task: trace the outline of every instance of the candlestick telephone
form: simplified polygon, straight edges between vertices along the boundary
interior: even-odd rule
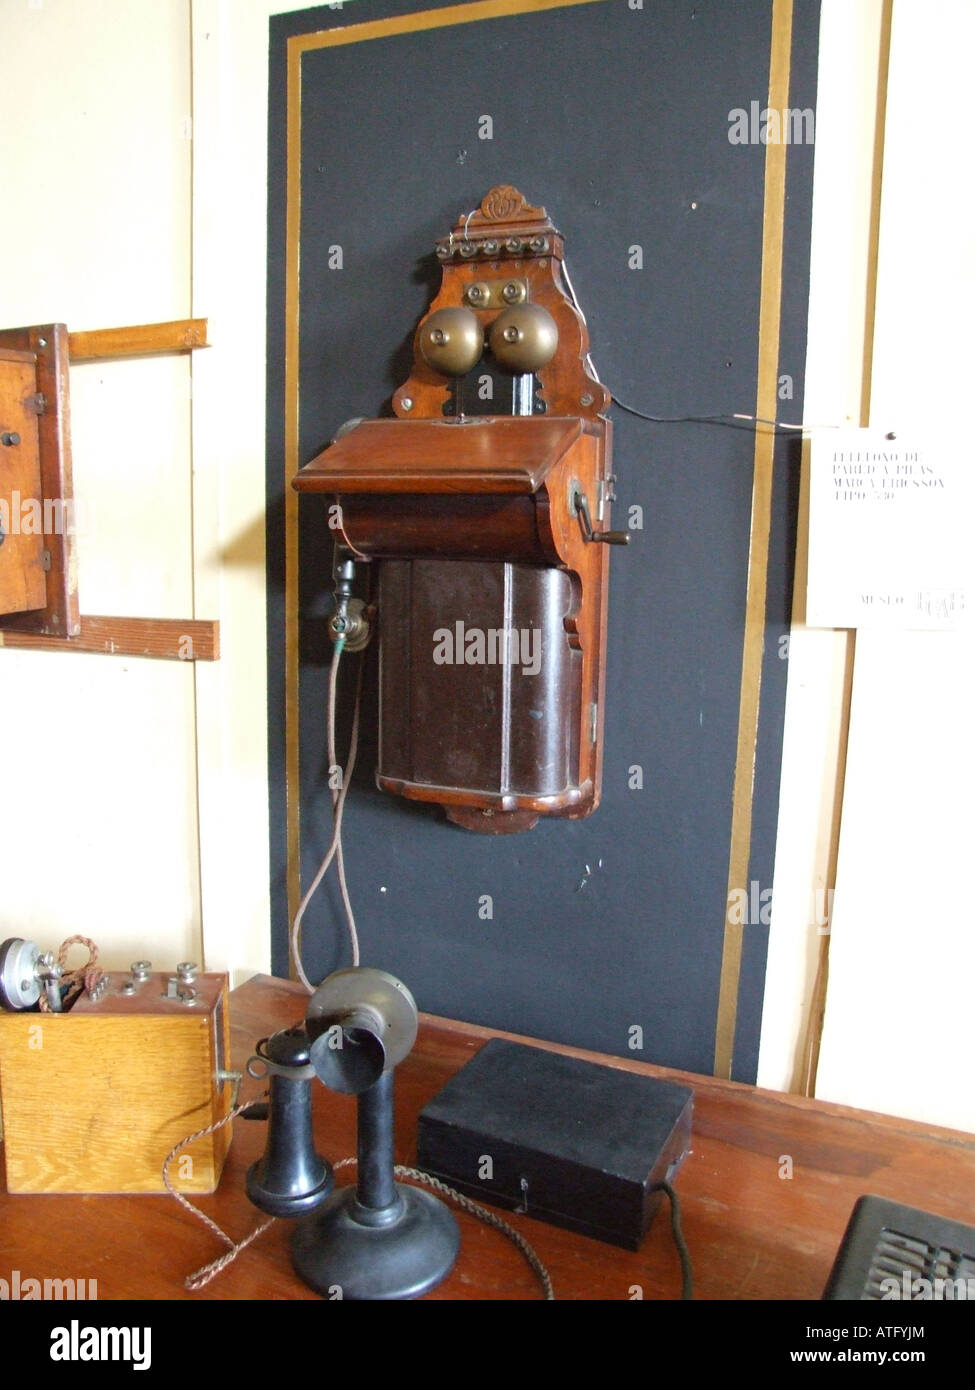
[[[395,1182],[393,1142],[393,1070],[410,1052],[417,1034],[417,1008],[409,989],[385,971],[360,967],[333,973],[312,994],[304,1024],[280,1032],[260,1044],[247,1069],[253,1077],[269,1077],[268,1133],[264,1155],[247,1173],[247,1194],[255,1206],[273,1216],[300,1218],[292,1238],[292,1260],[299,1276],[324,1297],[383,1300],[418,1297],[441,1282],[453,1266],[461,1243],[456,1220],[444,1204],[429,1191]],[[311,1122],[311,1085],[316,1076],[331,1090],[358,1096],[357,1183],[333,1192],[332,1166],[315,1152]]]

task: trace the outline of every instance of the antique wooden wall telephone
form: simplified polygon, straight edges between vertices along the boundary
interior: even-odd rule
[[[591,369],[585,320],[564,286],[562,239],[543,209],[530,206],[515,188],[498,186],[435,247],[444,270],[441,288],[415,332],[413,372],[392,398],[396,418],[354,421],[293,480],[297,491],[332,495],[338,510],[337,599],[332,636],[348,634],[353,560],[380,560],[380,721],[377,784],[386,791],[443,806],[451,822],[493,834],[530,829],[541,815],[582,817],[595,810],[600,797],[609,544],[627,544],[628,535],[606,529],[613,492],[608,392]]]

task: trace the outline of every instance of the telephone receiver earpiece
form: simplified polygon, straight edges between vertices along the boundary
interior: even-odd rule
[[[253,1204],[271,1216],[294,1217],[311,1212],[332,1194],[333,1178],[331,1166],[315,1152],[312,1127],[310,1090],[316,1074],[311,1064],[308,1038],[304,1028],[299,1026],[275,1034],[259,1046],[247,1069],[252,1077],[268,1076],[270,1093],[266,1145],[263,1157],[248,1170],[246,1181],[247,1195]]]

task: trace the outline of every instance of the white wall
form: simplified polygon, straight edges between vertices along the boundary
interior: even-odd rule
[[[849,753],[830,953],[830,977],[817,1095],[975,1132],[975,1089],[971,1074],[971,1024],[975,975],[975,926],[970,869],[975,841],[975,724],[972,695],[975,676],[975,635],[971,626],[957,633],[857,634]],[[939,0],[937,6],[894,0],[879,252],[871,427],[937,433],[954,420],[956,448],[970,467],[975,459],[965,420],[975,369],[971,324],[975,315],[975,245],[965,141],[970,54],[975,50],[975,10],[968,0]],[[923,93],[929,94],[937,120],[925,119]]]
[[[210,318],[213,349],[194,358],[193,448],[196,465],[194,574],[199,611],[221,611],[223,659],[208,669],[197,668],[201,883],[207,959],[232,970],[234,982],[270,965],[268,862],[267,712],[264,545],[268,18],[271,13],[300,6],[256,0],[193,0],[191,8],[193,68],[193,314]]]
[[[791,632],[773,902],[758,1078],[759,1084],[780,1090],[803,1089],[805,1051],[822,937],[820,930],[832,883],[832,847],[841,801],[838,771],[846,738],[844,689],[851,657],[848,634],[805,627],[805,576],[808,451],[804,457],[793,620]],[[872,182],[884,0],[823,0],[821,15],[804,418],[806,422],[860,425],[870,266]]]
[[[975,778],[975,741],[970,694],[975,667],[972,633],[857,633],[856,639],[803,626],[804,537],[798,555],[773,906],[759,1082],[778,1089],[801,1085],[821,938],[813,904],[829,882],[830,846],[838,839],[824,1020],[816,1096],[975,1131],[975,1093],[967,1065],[975,937],[967,870],[975,829],[969,788]],[[809,422],[843,422],[940,434],[947,414],[965,406],[975,361],[967,326],[975,309],[971,220],[956,202],[959,146],[937,134],[965,128],[966,56],[975,38],[975,12],[965,0],[893,0],[877,261],[870,258],[871,166],[882,6],[872,0],[824,0],[821,48],[805,418]],[[923,115],[920,92],[937,93],[938,130]],[[852,681],[848,732],[843,719],[843,684]],[[869,276],[875,275],[876,312],[870,319]],[[865,350],[870,392],[860,390]],[[973,450],[961,433],[958,445],[970,460]]]
[[[5,120],[0,319],[4,326],[59,321],[85,329],[186,317],[190,308],[191,145],[185,123],[190,107],[188,10],[177,4],[119,5],[111,0],[46,0],[38,7],[7,2],[2,10]],[[96,939],[109,963],[121,966],[147,952],[162,967],[201,953],[194,735],[194,670],[191,665],[61,653],[0,650],[0,702],[4,731],[4,784],[9,794],[0,798],[0,936],[25,935],[52,949],[76,931]],[[75,487],[93,524],[78,539],[82,612],[192,617],[192,479],[190,449],[190,361],[173,359],[79,366],[71,371]]]
[[[193,59],[189,0],[5,0],[0,11],[4,67],[5,138],[0,323],[9,326],[58,320],[77,330],[212,315],[211,350],[185,357],[80,365],[71,370],[75,486],[93,524],[78,542],[82,612],[221,620],[222,658],[200,664],[0,649],[0,703],[5,733],[4,784],[18,793],[0,798],[0,936],[24,934],[51,948],[76,931],[93,937],[111,967],[148,954],[161,969],[189,956],[242,978],[269,962],[263,516],[263,244],[237,266],[250,293],[245,344],[236,340],[241,324],[219,314],[230,302],[228,266],[217,283],[214,252],[239,244],[230,207],[205,224],[199,210],[200,157],[194,146]],[[264,232],[264,193],[259,159],[246,220]],[[265,98],[252,90],[249,117],[261,128]],[[217,156],[208,100],[203,113],[211,160]],[[265,24],[257,5],[245,9],[259,34]]]

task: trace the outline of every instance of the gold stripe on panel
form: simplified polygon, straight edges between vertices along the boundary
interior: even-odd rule
[[[600,3],[605,0],[475,0],[475,3],[454,5],[380,20],[368,21],[318,32],[295,36],[288,42],[302,52],[410,33],[420,32],[519,14],[566,8],[581,4]]]
[[[773,427],[757,425],[755,441],[745,616],[725,923],[715,1038],[714,1073],[720,1077],[731,1077],[743,941],[743,924],[730,921],[731,894],[748,889],[755,765],[766,610],[767,576],[775,435]],[[784,138],[766,145],[756,416],[768,419],[776,417],[787,148]],[[793,8],[792,0],[773,0],[768,108],[782,114],[788,106]]]
[[[292,39],[287,46],[286,198],[285,365],[285,483],[284,506],[285,542],[285,738],[287,890],[289,929],[300,903],[300,847],[299,742],[298,496],[290,484],[298,470],[299,382],[299,269],[301,197],[300,163],[301,147],[301,56]]]

